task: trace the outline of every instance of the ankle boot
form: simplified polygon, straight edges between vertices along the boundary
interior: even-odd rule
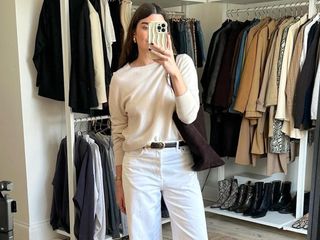
[[[272,181],[271,200],[271,207],[277,203],[281,195],[281,181],[279,180],[274,180],[276,181]]]
[[[211,205],[211,208],[218,208],[227,200],[230,195],[231,185],[231,179],[223,179],[225,180],[218,181],[219,195],[219,196],[218,200]]]
[[[251,206],[248,210],[243,213],[244,216],[251,216],[255,214],[255,213],[259,208],[261,204],[263,196],[263,191],[264,183],[262,182],[256,182],[255,185],[255,194],[253,202]]]
[[[240,207],[244,202],[246,198],[248,190],[248,185],[246,184],[241,184],[238,191],[239,193],[238,192],[238,197],[234,204],[227,210],[231,211],[234,211]]]
[[[290,181],[286,181],[282,183],[281,190],[281,195],[279,199],[271,208],[272,211],[278,211],[289,203],[292,199],[290,192],[291,188],[291,183]]]
[[[253,215],[250,215],[254,218],[257,218],[264,217],[271,206],[272,200],[272,183],[265,183],[264,186],[264,192],[262,201],[260,206],[258,210],[251,214]]]
[[[232,182],[230,195],[226,201],[222,204],[220,208],[223,210],[226,210],[234,204],[237,199],[238,193],[238,184],[237,179],[233,179]]]
[[[279,209],[279,213],[284,214],[288,214],[292,213],[292,215],[295,211],[296,207],[296,202],[297,198],[295,194],[294,198],[292,198],[292,199],[288,204],[284,206]]]
[[[248,188],[248,190],[246,198],[244,202],[240,207],[235,210],[235,212],[240,213],[242,213],[246,211],[250,208],[253,201],[255,189],[255,186],[249,185]]]

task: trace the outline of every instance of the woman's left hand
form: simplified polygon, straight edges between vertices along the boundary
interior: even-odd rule
[[[165,49],[155,44],[151,44],[149,50],[152,51],[153,54],[157,56],[157,59],[154,59],[154,61],[162,65],[165,69],[168,74],[172,77],[180,75],[180,72],[176,64],[173,52],[171,38],[169,32],[167,35],[167,49]]]

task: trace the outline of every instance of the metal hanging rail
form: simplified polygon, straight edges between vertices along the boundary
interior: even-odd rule
[[[74,119],[74,121],[75,123],[80,122],[86,122],[100,120],[106,119],[110,119],[110,116],[108,115],[106,115],[104,116],[87,117]]]
[[[294,8],[307,7],[309,6],[309,2],[299,2],[295,3],[281,4],[268,5],[256,7],[240,9],[229,9],[226,11],[227,15],[230,14],[246,13],[250,12],[265,11],[273,10],[277,9],[278,11],[279,9]],[[320,3],[320,2],[315,3],[318,4]]]

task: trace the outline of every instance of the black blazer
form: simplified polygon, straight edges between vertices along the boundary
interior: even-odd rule
[[[298,78],[296,85],[293,104],[294,128],[300,128],[302,124],[304,129],[312,128],[311,118],[310,107],[311,109],[312,91],[313,87],[315,78],[316,66],[317,49],[320,33],[320,23],[318,22],[311,27],[308,38],[308,49],[306,59]]]
[[[45,0],[43,3],[39,19],[38,27],[35,44],[35,48],[33,57],[33,61],[37,71],[37,75],[36,86],[39,87],[38,95],[52,99],[62,101],[64,101],[64,84],[63,73],[62,50],[61,32],[60,9],[60,0]]]

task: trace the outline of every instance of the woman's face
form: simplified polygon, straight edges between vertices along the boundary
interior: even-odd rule
[[[144,51],[149,51],[148,36],[148,24],[152,21],[164,21],[164,19],[162,15],[160,14],[152,14],[145,18],[140,20],[137,25],[134,35],[135,36],[139,51],[139,52]]]

